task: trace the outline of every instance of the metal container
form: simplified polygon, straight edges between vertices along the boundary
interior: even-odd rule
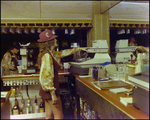
[[[93,70],[93,78],[97,80],[107,78],[107,71],[105,67],[106,66],[96,66],[96,69]]]

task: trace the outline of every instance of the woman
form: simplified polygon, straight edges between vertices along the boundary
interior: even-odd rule
[[[38,62],[40,66],[40,74],[39,78],[40,84],[40,88],[39,95],[43,98],[45,102],[46,114],[46,119],[53,119],[53,115],[54,117],[54,119],[63,119],[62,105],[60,97],[59,88],[58,70],[61,68],[62,64],[60,63],[60,59],[64,57],[75,53],[81,50],[80,48],[76,48],[65,50],[59,51],[59,52],[54,50],[57,46],[57,40],[55,39],[57,36],[53,34],[51,30],[46,30],[39,34],[40,39],[36,41],[40,42],[39,43],[39,53],[38,57],[40,58]],[[84,50],[84,48],[81,49]]]
[[[16,70],[18,65],[19,65],[18,61],[19,57],[17,55],[20,49],[20,47],[18,43],[13,43],[9,50],[7,50],[7,51],[4,55],[1,62],[1,66],[3,67],[4,73],[6,75],[10,74],[10,72],[9,74],[10,70]],[[13,65],[11,64],[12,58],[15,65]]]
[[[134,37],[131,37],[128,42],[128,46],[137,46],[137,43]]]

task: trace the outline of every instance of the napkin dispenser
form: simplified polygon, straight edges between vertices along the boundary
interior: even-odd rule
[[[93,70],[93,78],[96,80],[107,78],[107,71],[105,67],[106,66],[96,66],[96,69]]]

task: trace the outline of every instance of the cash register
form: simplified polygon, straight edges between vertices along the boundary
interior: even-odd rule
[[[116,61],[114,62],[118,63],[122,62],[123,63],[125,58],[129,59],[127,60],[131,59],[135,59],[134,54],[133,56],[133,51],[135,51],[136,47],[137,46],[128,46],[128,39],[121,39],[117,41],[116,44],[115,48],[116,54]],[[133,57],[134,58],[131,58],[131,54]]]
[[[144,71],[139,73],[137,73],[133,75],[128,76],[129,83],[130,82],[135,85],[134,86],[132,93],[133,99],[133,106],[137,108],[142,110],[143,111],[147,114],[149,115],[149,70]]]
[[[92,42],[92,46],[94,47],[91,47],[87,48],[87,51],[85,56],[83,57],[85,58],[80,58],[78,62],[69,62],[70,66],[70,71],[73,73],[81,75],[87,75],[89,72],[89,68],[91,68],[102,63],[107,62],[111,62],[111,59],[108,53],[108,45],[106,40],[95,40]],[[95,54],[93,55],[90,54]]]

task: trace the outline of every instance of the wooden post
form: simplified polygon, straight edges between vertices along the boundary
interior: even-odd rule
[[[93,28],[92,28],[88,31],[87,32],[87,45],[88,47],[92,47],[92,41],[97,40],[106,40],[108,44],[108,49],[109,47],[108,51],[110,51],[110,44],[109,29],[109,14],[107,10],[105,13],[101,14],[100,8],[101,4],[101,2],[99,1],[93,1]]]

